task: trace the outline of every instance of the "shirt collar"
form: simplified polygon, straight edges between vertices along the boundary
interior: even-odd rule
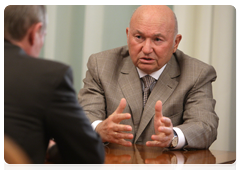
[[[162,68],[150,74],[150,76],[156,79],[157,81],[165,68],[167,64],[165,64]],[[137,66],[137,70],[140,78],[141,78],[147,75],[144,71],[140,70]]]

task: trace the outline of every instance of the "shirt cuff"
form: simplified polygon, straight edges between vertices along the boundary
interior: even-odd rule
[[[93,129],[94,131],[95,129],[96,128],[98,124],[102,122],[102,120],[97,120],[95,121],[91,124]]]
[[[182,131],[180,131],[182,130],[176,127],[173,127],[173,129],[176,133],[178,137],[178,145],[173,149],[181,149],[185,146],[186,142],[185,136],[184,135]]]

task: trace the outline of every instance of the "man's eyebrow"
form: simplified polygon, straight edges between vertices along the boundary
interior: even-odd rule
[[[142,34],[143,34],[141,31],[137,30],[136,31],[137,33]]]
[[[156,33],[156,34],[153,35],[156,36],[162,36],[162,37],[164,36],[160,33]],[[141,31],[137,30],[136,31],[137,33],[142,34],[143,34]]]
[[[157,33],[152,36],[154,37],[164,37],[162,38],[166,37],[164,35],[160,33]],[[143,34],[141,31],[137,30],[134,30],[139,34]]]
[[[153,35],[155,36],[164,36],[160,33],[156,33],[156,34]]]
[[[159,37],[164,35],[160,34],[162,33],[158,33],[153,35],[157,37],[158,35]]]
[[[165,39],[166,38],[163,34],[159,33],[154,34],[154,37],[161,37]]]

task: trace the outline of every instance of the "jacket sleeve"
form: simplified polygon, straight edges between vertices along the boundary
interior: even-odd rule
[[[100,78],[99,77],[99,72],[97,62],[97,57],[94,55],[90,56],[90,57],[87,65],[88,69],[86,73],[86,77],[83,81],[84,83],[84,87],[79,91],[78,98],[79,103],[83,108],[87,116],[90,120],[91,123],[97,120],[103,120],[107,117],[106,112],[106,106],[105,95]]]
[[[47,118],[47,123],[50,135],[54,138],[58,146],[60,154],[64,163],[83,163],[87,164],[94,163],[101,164],[99,163],[104,163],[104,147],[101,140],[100,136],[93,130],[88,119],[85,115],[83,110],[80,106],[77,101],[76,94],[73,88],[72,83],[72,72],[70,68],[68,68],[60,80],[57,84],[55,89],[53,93],[53,97],[52,102],[49,107]]]
[[[216,102],[213,98],[212,91],[212,83],[216,78],[216,73],[213,66],[203,67],[199,74],[194,85],[186,95],[185,100],[183,119],[183,124],[178,126],[183,132],[185,136],[187,143],[185,149],[191,148],[200,149],[204,149],[209,148],[212,143],[216,140],[218,123],[219,119],[214,110]]]

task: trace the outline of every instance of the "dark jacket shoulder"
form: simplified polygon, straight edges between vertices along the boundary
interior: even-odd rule
[[[58,75],[64,74],[69,68],[70,67],[62,63],[55,61],[48,60],[40,58],[35,58],[28,55],[19,47],[10,43],[11,42],[5,41],[4,42],[4,66],[5,71],[9,70],[13,71],[18,72],[20,69],[22,73],[29,72],[25,74],[30,75],[34,75],[32,74],[38,75],[42,74],[47,77],[49,76]],[[30,70],[31,73],[29,73]]]

